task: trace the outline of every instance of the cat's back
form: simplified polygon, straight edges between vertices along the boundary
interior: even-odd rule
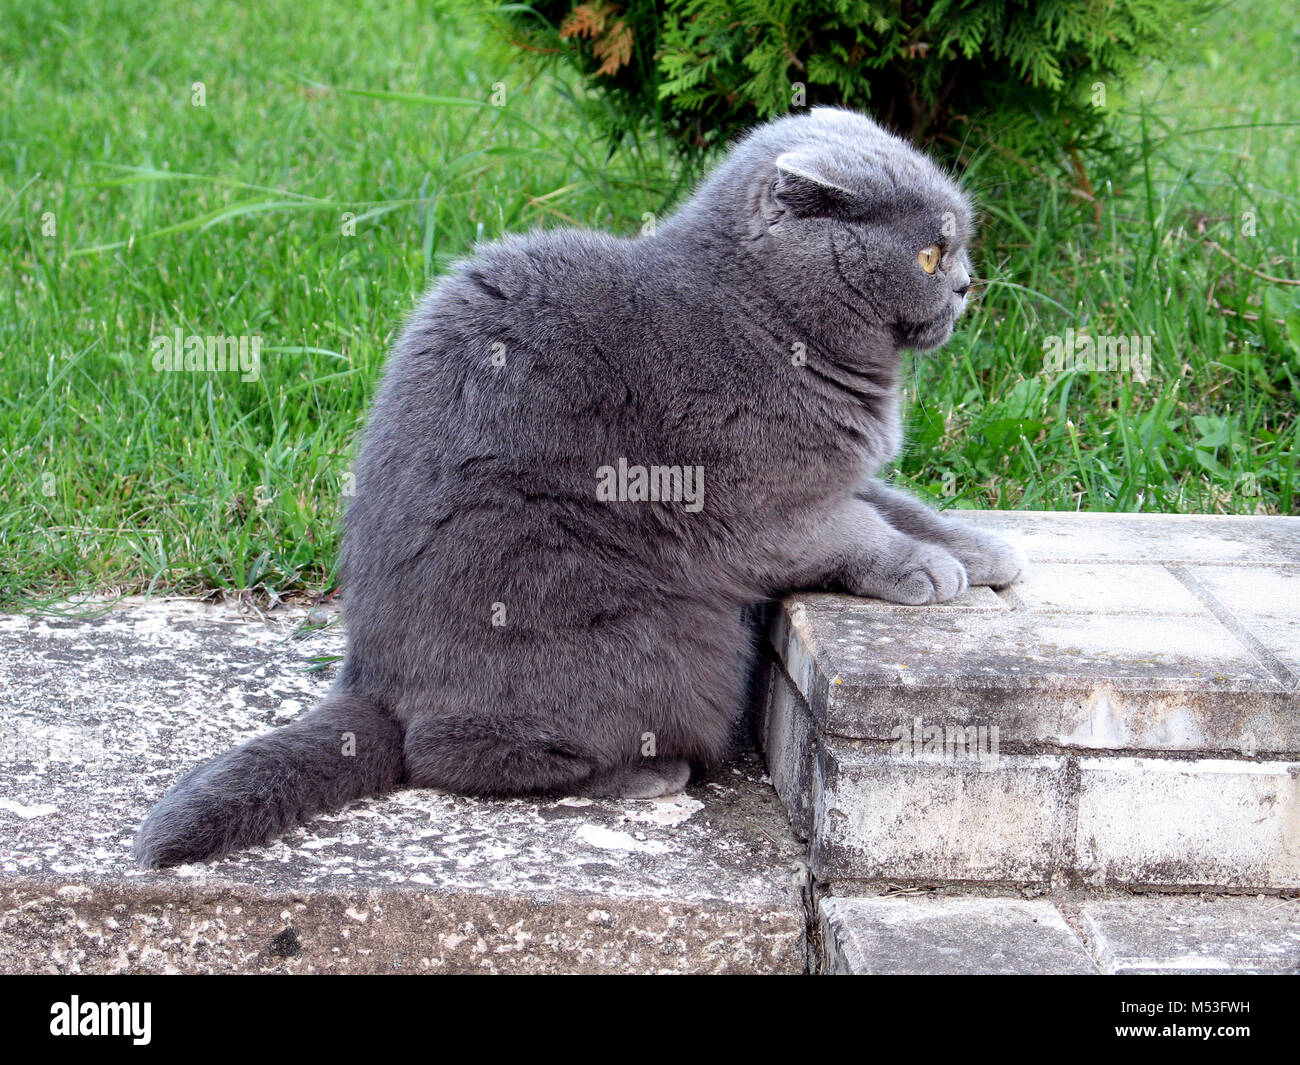
[[[633,242],[580,230],[563,230],[506,238],[457,263],[425,293],[390,355],[382,383],[371,410],[367,447],[383,441],[389,452],[422,437],[426,444],[458,440],[457,428],[490,438],[498,426],[518,440],[530,420],[562,413],[578,393],[608,387],[619,371],[605,356],[605,349],[626,353],[637,346],[625,327],[635,319],[639,269]]]
[[[512,348],[537,352],[560,345],[571,359],[579,352],[566,349],[581,344],[589,331],[607,332],[610,323],[626,313],[640,288],[641,258],[637,242],[581,230],[560,230],[506,238],[480,250],[474,257],[459,262],[425,294],[394,354],[394,370],[413,369],[422,372],[451,364],[480,369],[485,362],[492,369],[526,369],[528,364],[510,358]]]
[[[424,296],[392,351],[371,410],[356,468],[355,494],[348,507],[344,565],[355,575],[456,535],[463,540],[503,542],[531,534],[550,515],[574,509],[569,501],[593,498],[594,471],[606,454],[637,454],[645,421],[635,410],[645,389],[646,324],[656,317],[645,305],[653,286],[646,284],[636,242],[587,231],[563,230],[507,238],[454,265]]]

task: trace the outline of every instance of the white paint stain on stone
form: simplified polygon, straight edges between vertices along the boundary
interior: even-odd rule
[[[28,806],[10,799],[0,798],[0,809],[22,818],[27,819],[45,816],[57,812],[57,807],[49,804],[39,804]]]
[[[648,801],[648,810],[645,805],[627,809],[625,816],[627,820],[670,827],[681,824],[704,808],[704,803],[683,794],[673,796],[662,797]]]
[[[585,824],[578,828],[577,835],[580,840],[591,846],[607,850],[621,850],[656,854],[667,853],[670,848],[662,841],[638,840],[626,833],[607,829],[597,825]]]

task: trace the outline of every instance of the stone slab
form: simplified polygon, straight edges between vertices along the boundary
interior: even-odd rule
[[[821,880],[892,880],[948,883],[1122,885],[1147,888],[1287,891],[1300,888],[1300,763],[1014,754],[964,751],[900,754],[858,742],[821,737],[816,745],[810,854],[813,872]]]
[[[780,665],[773,665],[769,670],[768,681],[759,720],[762,746],[773,787],[789,814],[793,829],[802,840],[812,835],[818,736],[801,696]]]
[[[1035,750],[1049,745],[1081,750],[1300,753],[1300,695],[1287,689],[1213,617],[972,611],[892,607],[866,600],[823,594],[790,597],[773,625],[772,639],[784,666],[808,704],[816,727],[832,735],[888,741],[917,717],[934,726],[981,725],[999,728],[1000,742],[1008,749]]]
[[[891,879],[996,884],[1051,883],[1287,891],[1300,883],[1300,519],[1185,517],[978,512],[960,515],[1022,542],[1031,560],[1026,581],[999,592],[976,588],[941,606],[912,608],[844,595],[794,594],[772,613],[768,634],[777,657],[764,735],[774,782],[799,832],[809,834],[813,873],[829,880]]]
[[[1269,656],[1279,668],[1294,676],[1300,677],[1300,565],[1294,566],[1252,567],[1202,566],[1194,569],[1195,581],[1226,611],[1225,624],[1244,630],[1245,638],[1258,642],[1258,652]]]
[[[1258,639],[1265,650],[1293,674],[1300,675],[1300,618],[1264,614],[1246,617],[1251,635]]]
[[[823,744],[818,753],[811,860],[814,875],[823,881],[896,879],[925,882],[1046,883],[1069,866],[1066,843],[1073,832],[1073,800],[1076,786],[1068,760],[1057,756],[1001,756],[997,770],[983,770],[975,763],[925,756],[913,758],[842,741]]]
[[[1097,967],[1061,914],[1048,900],[907,895],[901,896],[822,898],[818,908],[823,958],[821,972],[830,975],[907,975],[924,974],[1013,975],[1096,974]]]
[[[1136,615],[1146,617],[1195,617],[1208,620],[1211,616],[1208,607],[1164,566],[1152,564],[1130,564],[1117,573],[1114,563],[1049,562],[1039,561],[1034,564],[1031,578],[1014,586],[1007,598],[1029,612],[1051,615]]]
[[[1080,905],[1080,917],[1103,971],[1115,974],[1221,973],[1300,974],[1300,899],[1226,897],[1205,899],[1195,896],[1147,896],[1112,900],[1089,900]]]
[[[1197,759],[1079,758],[1075,870],[1084,883],[1098,885],[1120,883],[1160,887],[1201,887],[1288,890],[1300,887],[1300,763]]]
[[[1268,616],[1295,618],[1300,612],[1300,558],[1294,566],[1197,566],[1196,570],[1199,580],[1225,607],[1239,617]]]
[[[952,515],[1007,534],[1018,542],[1033,562],[1098,562],[1203,565],[1296,565],[1300,557],[1300,516],[1241,516],[1086,513],[1057,511],[952,511]]]
[[[332,971],[345,972],[799,972],[805,970],[804,856],[757,759],[733,763],[674,799],[621,802],[578,799],[484,801],[430,791],[406,791],[322,817],[275,843],[218,862],[147,873],[134,868],[128,852],[133,833],[150,806],[187,768],[308,708],[330,684],[329,672],[303,672],[307,659],[340,653],[343,640],[337,626],[295,640],[301,612],[278,610],[267,619],[188,602],[128,604],[97,619],[0,617],[0,688],[6,700],[0,728],[0,972]]]
[[[917,608],[840,595],[802,594],[789,597],[770,625],[771,642],[819,730],[834,736],[885,741],[918,718],[936,727],[997,726],[1004,749],[1034,753],[1051,747],[1077,751],[1300,757],[1300,519],[971,512],[960,515],[1022,541],[1032,562],[1026,580],[1000,593],[976,588],[948,604]]]
[[[1216,895],[1136,895],[1113,897],[1044,896],[1032,899],[911,892],[868,896],[833,895],[822,898],[818,907],[820,972],[827,975],[998,974],[1046,975],[1067,974],[1300,974],[1300,900]],[[1205,1018],[1188,1008],[1192,1023]]]

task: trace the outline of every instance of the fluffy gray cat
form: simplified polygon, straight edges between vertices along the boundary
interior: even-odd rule
[[[432,787],[478,796],[545,794],[651,797],[681,789],[692,770],[725,758],[741,711],[750,643],[741,617],[746,606],[799,589],[834,588],[905,604],[941,603],[972,585],[1007,586],[1021,575],[1024,557],[1003,540],[939,514],[874,477],[900,446],[900,349],[931,350],[946,341],[967,301],[971,210],[961,191],[923,155],[858,113],[818,108],[762,126],[738,143],[679,211],[638,240],[570,229],[502,240],[458,265],[427,294],[394,349],[368,422],[346,519],[343,570],[349,645],[336,687],[311,712],[192,771],[158,804],[140,829],[133,853],[146,868],[212,858],[268,840],[317,813],[402,787]]]

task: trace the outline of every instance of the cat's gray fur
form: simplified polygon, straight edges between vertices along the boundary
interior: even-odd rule
[[[966,302],[971,207],[958,188],[925,157],[863,116],[833,108],[765,124],[735,146],[691,199],[653,234],[629,240],[574,229],[509,238],[481,250],[432,286],[395,348],[369,418],[346,522],[343,576],[350,645],[337,686],[314,711],[189,773],[155,808],[139,831],[134,853],[145,867],[208,859],[269,839],[318,812],[404,786],[431,786],[471,795],[562,794],[653,796],[681,788],[690,770],[725,757],[740,709],[748,651],[742,608],[796,589],[831,587],[917,606],[950,599],[971,584],[1003,586],[1019,578],[1024,556],[1000,539],[937,513],[874,477],[899,448],[899,349],[929,350],[945,342]],[[627,463],[704,468],[704,506],[696,513],[675,502],[599,501],[597,469]],[[945,249],[940,269],[927,276],[916,253],[933,242]]]

